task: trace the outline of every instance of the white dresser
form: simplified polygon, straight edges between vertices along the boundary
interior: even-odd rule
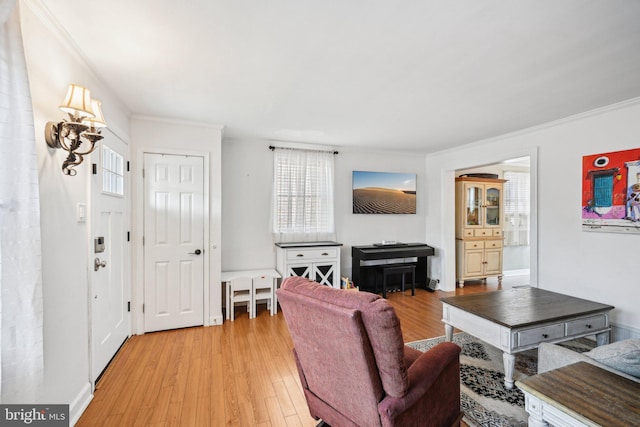
[[[290,276],[299,276],[308,278],[324,285],[340,288],[340,255],[341,243],[326,241],[328,242],[276,243],[277,251],[277,269],[283,279]]]

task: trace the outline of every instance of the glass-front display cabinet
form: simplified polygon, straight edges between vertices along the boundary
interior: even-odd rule
[[[488,234],[479,233],[473,230],[486,228],[493,229],[502,229],[503,223],[503,186],[504,180],[490,180],[500,182],[472,181],[462,181],[457,184],[457,211],[460,215],[456,223],[458,233],[457,237],[469,237],[474,236],[479,237]],[[492,229],[489,235],[493,235]],[[465,235],[465,228],[467,231]]]
[[[502,274],[504,198],[503,189],[505,180],[500,179],[465,177],[456,178],[456,280],[460,287],[464,287],[464,281],[472,279],[485,279],[491,276],[497,276],[501,284]]]

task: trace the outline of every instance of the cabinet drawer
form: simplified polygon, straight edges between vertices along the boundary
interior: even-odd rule
[[[464,242],[464,248],[465,250],[474,249],[483,249],[484,247],[484,241],[468,241]]]
[[[492,234],[494,236],[498,237],[503,236],[503,230],[499,229],[493,229]]]
[[[485,242],[485,248],[489,249],[492,248],[502,248],[503,244],[502,240],[490,240]]]
[[[474,235],[474,230],[472,229],[464,229],[463,232],[463,237],[473,237]]]
[[[492,231],[489,229],[477,229],[475,230],[474,231],[474,237],[485,237],[492,236]]]
[[[293,260],[316,259],[320,259],[337,258],[337,250],[334,248],[315,248],[313,249],[309,249],[291,250],[287,251],[287,260]]]
[[[521,331],[517,332],[518,344],[519,347],[535,344],[542,342],[564,337],[564,323],[559,323]]]
[[[607,322],[605,314],[599,315],[581,319],[566,322],[566,335],[568,336],[578,334],[586,333],[592,330],[597,330],[607,327]]]

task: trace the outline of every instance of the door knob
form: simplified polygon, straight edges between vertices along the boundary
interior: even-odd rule
[[[188,253],[191,254],[199,255],[203,252],[199,249],[196,249],[194,252]]]
[[[100,267],[106,267],[107,264],[106,260],[102,260],[102,262],[99,258],[95,258],[94,263],[94,270],[97,271],[98,271]]]

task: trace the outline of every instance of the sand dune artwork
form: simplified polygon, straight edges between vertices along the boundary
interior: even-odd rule
[[[416,174],[380,172],[353,171],[353,214],[416,214]]]

